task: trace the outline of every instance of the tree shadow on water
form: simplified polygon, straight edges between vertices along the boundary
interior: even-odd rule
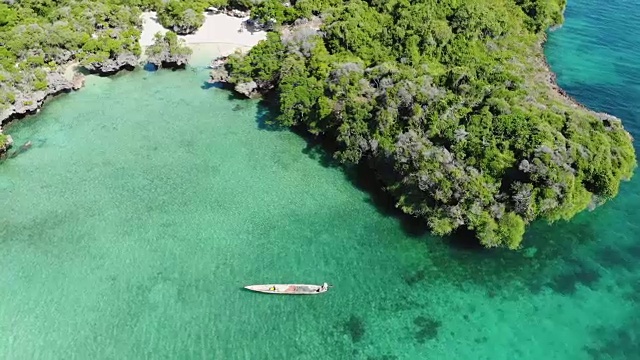
[[[275,120],[278,114],[277,99],[277,95],[269,93],[260,98],[255,106],[255,110],[254,119],[257,125],[258,129],[269,131],[283,131],[290,130],[289,128],[279,125]],[[234,91],[229,91],[228,96],[228,100],[237,102],[238,100],[242,105],[234,107],[234,110],[239,110],[245,108],[244,106],[249,107],[249,104],[255,104],[256,99],[252,100]],[[228,87],[224,87],[225,89],[229,89]]]
[[[258,129],[262,130],[271,131],[283,131],[288,129],[279,125],[274,121],[276,115],[272,109],[272,105],[264,99],[257,103],[256,109],[256,113],[254,116]]]
[[[488,298],[496,297],[513,300],[538,294],[545,289],[560,296],[574,296],[580,287],[596,289],[602,275],[600,269],[590,257],[597,239],[597,230],[588,222],[561,222],[551,225],[537,220],[527,228],[522,248],[518,250],[511,250],[503,248],[486,248],[479,243],[472,231],[464,229],[444,237],[440,237],[430,234],[426,224],[421,223],[421,233],[413,238],[425,245],[426,253],[425,261],[405,270],[402,279],[407,286],[413,287],[445,283],[457,287],[462,291],[467,291],[469,287],[483,290]],[[393,215],[401,219],[407,215]]]
[[[257,125],[258,129],[270,131],[280,131],[287,130],[287,128],[281,126],[273,121],[277,113],[275,111],[275,100],[273,95],[266,95],[258,101],[255,110],[254,119]],[[207,90],[214,88],[222,90],[226,90],[227,99],[230,103],[234,104],[232,110],[235,111],[239,111],[249,109],[255,102],[245,96],[240,94],[233,90],[233,85],[227,83],[203,81],[200,89]]]
[[[388,191],[384,190],[385,185],[377,177],[367,164],[361,163],[358,165],[345,169],[345,176],[350,182],[355,187],[368,195],[364,201],[374,207],[378,213],[384,217],[394,218],[399,224],[401,229],[406,236],[413,238],[423,238],[431,233],[424,220],[405,213],[396,206],[397,200]]]
[[[204,90],[208,90],[213,88],[220,89],[226,89],[225,85],[223,83],[219,83],[219,82],[214,83],[207,81],[203,81],[202,85],[199,87]]]
[[[364,162],[351,166],[342,164],[332,156],[338,149],[330,136],[314,135],[299,127],[285,128],[274,124],[276,98],[272,97],[263,98],[256,107],[255,120],[259,129],[270,131],[286,130],[294,132],[307,142],[301,152],[328,168],[340,168],[345,177],[352,185],[366,194],[364,201],[374,207],[381,216],[395,219],[405,235],[425,244],[429,255],[426,262],[409,271],[403,277],[408,286],[414,286],[429,281],[442,281],[463,287],[470,285],[484,289],[488,297],[500,296],[509,298],[535,295],[545,288],[564,296],[572,296],[579,286],[593,287],[601,277],[597,269],[590,261],[579,260],[583,255],[576,256],[576,252],[597,240],[596,229],[588,222],[580,221],[561,222],[551,225],[538,221],[528,226],[523,243],[524,248],[516,251],[499,248],[487,249],[480,244],[472,231],[462,229],[448,236],[440,237],[432,235],[425,220],[404,213],[396,207],[396,200],[393,195],[384,190],[384,184],[368,163]],[[229,92],[230,100],[242,99],[236,93]]]
[[[306,143],[305,147],[303,148],[301,152],[310,158],[320,163],[324,168],[337,168],[341,167],[340,162],[331,155],[335,152],[335,148],[325,141],[322,137],[314,136],[308,133],[303,128],[292,128],[291,130],[296,134],[304,139]],[[343,171],[347,169],[343,167]]]
[[[357,189],[365,193],[364,202],[374,207],[381,216],[397,220],[404,234],[409,237],[414,238],[422,238],[430,233],[427,225],[423,220],[405,213],[396,207],[396,200],[390,193],[385,190],[385,186],[366,162],[363,161],[354,165],[343,164],[333,156],[338,150],[338,146],[325,136],[320,135],[316,136],[308,133],[304,128],[298,127],[290,129],[295,133],[300,136],[306,141],[306,145],[302,152],[310,158],[319,162],[323,167],[330,168],[339,168],[347,181]]]
[[[518,250],[499,249],[487,249],[480,245],[471,232],[464,230],[455,233],[431,244],[430,248],[436,276],[452,283],[472,284],[484,288],[488,297],[498,296],[508,298],[536,295],[545,289],[562,296],[573,296],[579,286],[594,288],[601,277],[599,270],[591,260],[585,255],[586,249],[597,241],[597,233],[590,223],[562,222],[550,225],[539,220],[528,226],[523,243],[523,248]]]

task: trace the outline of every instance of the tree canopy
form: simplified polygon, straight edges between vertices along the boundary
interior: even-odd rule
[[[0,4],[0,110],[13,103],[24,94],[46,89],[48,85],[47,74],[60,66],[76,59],[83,64],[98,63],[126,53],[138,57],[141,51],[138,40],[140,35],[140,10],[125,0],[110,0],[98,2],[85,0],[27,0]]]
[[[146,48],[145,53],[147,56],[147,62],[153,64],[157,67],[161,67],[165,66],[172,67],[184,67],[188,62],[189,57],[193,52],[191,48],[187,47],[184,40],[179,38],[174,32],[168,31],[163,35],[159,32],[154,35],[154,44]]]
[[[366,163],[397,200],[397,206],[407,213],[424,218],[435,234],[446,235],[458,229],[471,229],[483,246],[519,248],[527,223],[541,217],[551,221],[572,218],[577,212],[600,204],[618,194],[620,182],[631,177],[637,161],[630,136],[617,119],[594,113],[573,104],[551,88],[540,45],[549,26],[561,22],[565,0],[349,0],[298,0],[288,7],[276,0],[266,0],[254,7],[253,14],[261,20],[274,19],[284,25],[244,56],[233,55],[226,66],[232,83],[255,81],[261,89],[273,91],[277,99],[277,124],[304,127],[313,134],[321,135],[338,145],[335,156],[346,164]]]
[[[188,34],[196,31],[204,22],[204,16],[202,12],[204,5],[196,1],[170,0],[158,7],[157,13],[159,22],[165,27],[171,29],[178,34]]]
[[[551,86],[540,45],[549,26],[560,23],[566,0],[298,0],[285,3],[279,0],[100,0],[27,0],[0,2],[0,110],[25,99],[24,94],[48,89],[49,73],[74,60],[87,66],[123,56],[139,57],[140,10],[157,10],[161,23],[179,33],[191,32],[202,23],[202,11],[209,6],[250,8],[256,21],[277,23],[276,30],[246,55],[231,56],[226,66],[233,84],[250,83],[262,91],[272,91],[277,99],[277,123],[288,126],[300,126],[337,144],[336,158],[346,164],[367,164],[397,201],[397,206],[407,213],[424,218],[435,234],[448,234],[459,229],[471,229],[484,246],[519,248],[526,224],[540,217],[553,221],[572,217],[617,195],[621,181],[631,177],[637,162],[631,139],[618,119],[586,110],[562,96]],[[167,53],[183,54],[173,35],[159,40]],[[0,134],[0,145],[8,138]]]
[[[191,31],[202,23],[202,13],[207,6],[250,8],[256,0],[205,0],[199,1],[129,0],[102,0],[98,1],[78,0],[0,0],[0,113],[5,120],[12,106],[33,104],[34,94],[58,88],[51,80],[61,79],[62,67],[77,61],[88,69],[99,72],[117,71],[122,64],[129,65],[136,62],[141,53],[139,42],[141,26],[140,14],[142,10],[156,10],[167,27],[177,28],[183,32]],[[8,137],[0,135],[0,149]]]

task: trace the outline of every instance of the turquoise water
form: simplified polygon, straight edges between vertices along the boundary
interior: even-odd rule
[[[207,71],[191,68],[184,72],[138,72],[114,78],[89,78],[83,90],[50,103],[39,115],[16,123],[7,129],[19,144],[32,140],[33,148],[0,165],[0,356],[4,359],[610,359],[639,359],[640,350],[640,238],[636,210],[640,200],[640,178],[624,184],[618,199],[597,210],[551,226],[536,222],[528,231],[524,252],[481,251],[462,239],[440,239],[429,236],[421,225],[390,210],[384,197],[366,192],[364,182],[350,179],[318,150],[293,133],[263,127],[265,113],[255,102],[230,99],[228,92],[203,86]],[[637,55],[640,48],[637,2],[598,3],[584,0],[570,2],[565,26],[551,34],[546,51],[562,86],[586,105],[618,115],[637,138],[640,123]],[[336,286],[324,295],[308,297],[267,296],[243,291],[243,285],[273,282],[321,282],[325,281]]]

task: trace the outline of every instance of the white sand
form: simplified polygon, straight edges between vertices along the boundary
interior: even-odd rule
[[[190,47],[202,49],[204,44],[212,44],[208,48],[218,56],[222,56],[230,54],[237,49],[246,50],[254,46],[261,40],[266,39],[266,32],[257,32],[251,33],[246,30],[240,31],[243,22],[249,18],[237,18],[222,14],[205,14],[205,23],[193,34],[180,36]],[[155,33],[160,32],[164,34],[167,30],[158,23],[155,12],[146,12],[142,14],[143,26],[143,30],[140,39],[141,46],[145,47],[153,44],[153,40]]]

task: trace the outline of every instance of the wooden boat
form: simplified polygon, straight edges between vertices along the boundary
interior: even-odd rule
[[[296,284],[273,284],[253,285],[245,286],[245,289],[258,292],[273,294],[305,295],[310,295],[323,293],[328,291],[329,286],[326,282],[322,285]]]

